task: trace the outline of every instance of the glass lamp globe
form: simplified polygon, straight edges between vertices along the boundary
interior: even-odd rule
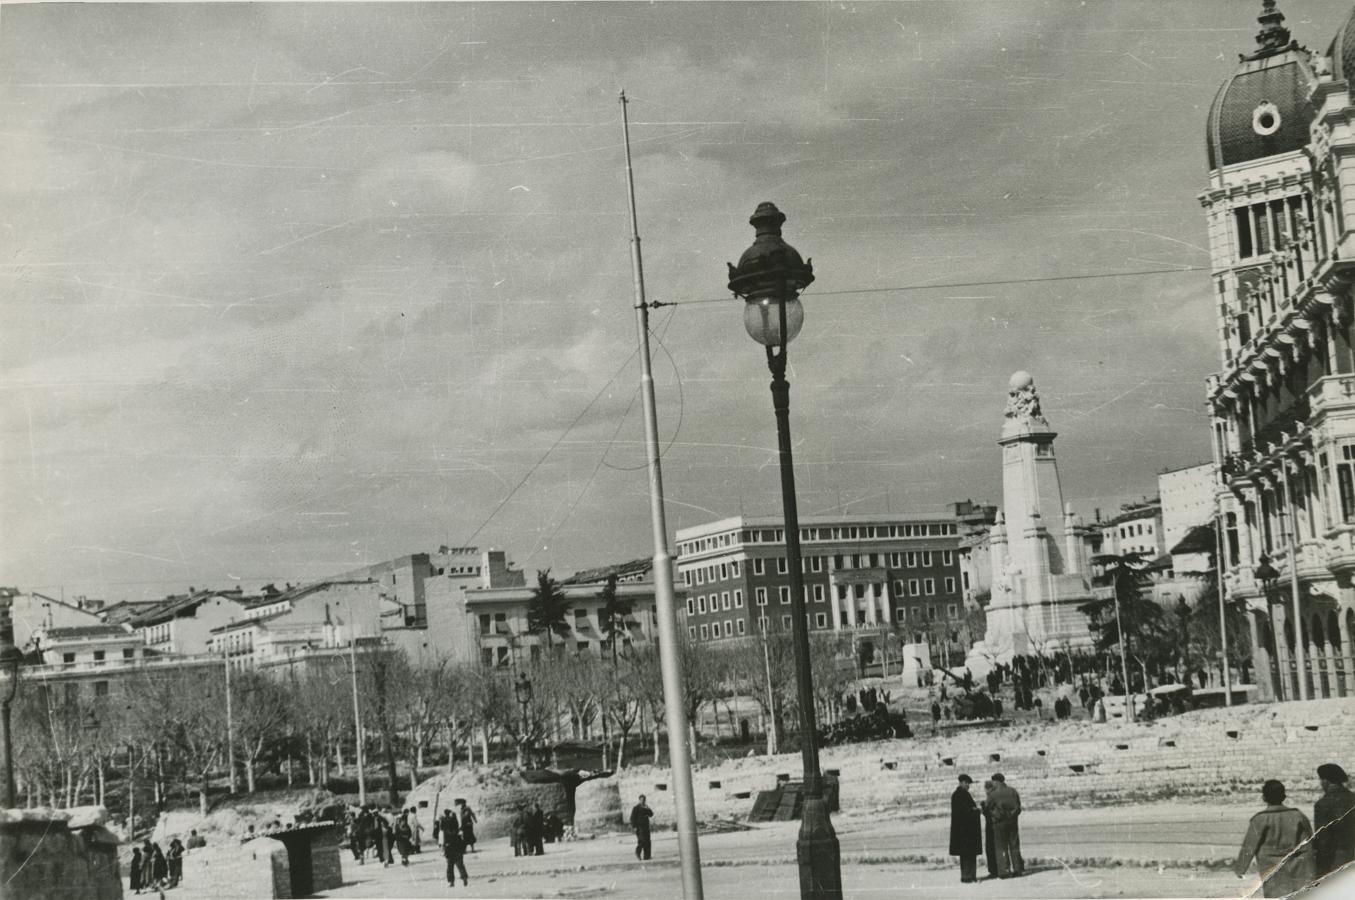
[[[750,300],[745,303],[744,320],[746,331],[752,339],[765,346],[779,346],[783,343],[781,332],[781,316],[780,303],[770,298],[764,298],[759,300]],[[798,335],[803,325],[804,315],[802,302],[797,298],[784,301],[786,334],[783,342],[788,344]]]

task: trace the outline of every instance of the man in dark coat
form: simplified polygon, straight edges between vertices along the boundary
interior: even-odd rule
[[[510,831],[515,857],[529,854],[529,844],[527,838],[527,814],[525,808],[519,808],[512,819]]]
[[[633,807],[630,816],[630,824],[635,831],[637,842],[635,853],[637,859],[651,860],[651,822],[653,812],[647,805],[645,795],[640,795],[638,803]]]
[[[545,816],[539,804],[534,800],[528,812],[527,823],[527,835],[531,845],[531,855],[544,855],[544,848],[543,843],[545,827]]]
[[[458,871],[462,879],[463,886],[468,884],[468,877],[464,862],[465,843],[456,818],[451,809],[445,809],[438,823],[438,837],[446,863],[446,876],[448,887],[454,886]]]
[[[1315,804],[1313,824],[1316,831],[1313,838],[1317,878],[1320,878],[1355,860],[1355,794],[1347,788],[1348,776],[1338,764],[1329,763],[1318,767],[1317,772],[1324,795]]]
[[[987,869],[989,876],[995,878],[1001,876],[992,814],[991,795],[996,787],[996,783],[990,780],[986,780],[983,785],[985,794],[984,798],[980,803],[980,807],[984,820],[984,851]]]
[[[972,883],[976,881],[976,858],[983,849],[979,809],[970,793],[972,778],[966,774],[961,774],[958,778],[959,783],[951,798],[951,816],[949,846],[949,855],[960,857],[961,883]]]

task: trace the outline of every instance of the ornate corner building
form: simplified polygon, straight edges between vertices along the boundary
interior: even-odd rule
[[[1207,216],[1222,371],[1209,379],[1207,389],[1220,482],[1217,495],[1223,579],[1228,598],[1245,603],[1258,691],[1263,699],[1303,699],[1355,695],[1355,583],[1355,337],[1352,333],[1352,289],[1355,279],[1355,93],[1355,10],[1323,53],[1309,51],[1292,38],[1273,0],[1264,0],[1256,46],[1218,90],[1207,117],[1208,188],[1199,196]]]

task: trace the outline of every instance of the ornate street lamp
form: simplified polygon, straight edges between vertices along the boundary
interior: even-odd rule
[[[521,723],[520,742],[523,762],[521,763],[524,767],[529,744],[528,731],[528,708],[532,700],[533,692],[532,684],[525,673],[521,673],[518,679],[514,684],[514,693],[521,710]]]
[[[1286,674],[1280,669],[1279,650],[1282,635],[1276,630],[1273,612],[1277,584],[1280,573],[1270,564],[1269,557],[1263,553],[1259,558],[1259,563],[1254,569],[1254,577],[1262,586],[1265,602],[1267,621],[1272,640],[1268,652],[1273,658],[1272,662],[1280,700],[1286,700],[1288,692]]]
[[[729,290],[745,301],[744,324],[749,336],[764,346],[772,379],[771,386],[777,429],[793,624],[804,785],[805,792],[797,850],[801,898],[842,898],[839,844],[828,814],[819,763],[807,617],[802,579],[798,521],[788,414],[789,386],[785,376],[788,343],[796,337],[803,323],[803,308],[798,294],[814,280],[812,261],[806,261],[780,236],[785,217],[771,202],[763,202],[749,220],[757,232],[753,244],[743,253],[737,266],[729,265]]]
[[[4,676],[0,688],[0,767],[3,779],[3,792],[0,796],[0,809],[17,807],[17,793],[14,775],[10,725],[11,721],[11,705],[17,693],[19,682],[19,671],[23,658],[22,652],[15,646],[11,614],[11,607],[15,591],[4,587],[0,592],[0,676]]]

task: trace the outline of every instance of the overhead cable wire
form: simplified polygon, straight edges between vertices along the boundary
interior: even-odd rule
[[[1092,273],[1019,279],[1007,279],[980,281],[903,285],[888,287],[848,289],[832,291],[813,291],[814,297],[856,295],[942,289],[1048,283],[1110,278],[1143,276],[1201,271],[1206,271],[1209,267],[1199,266],[1182,266],[1178,267],[1120,272]],[[654,302],[654,306],[673,306],[720,302],[729,302],[730,296],[697,299]]]

